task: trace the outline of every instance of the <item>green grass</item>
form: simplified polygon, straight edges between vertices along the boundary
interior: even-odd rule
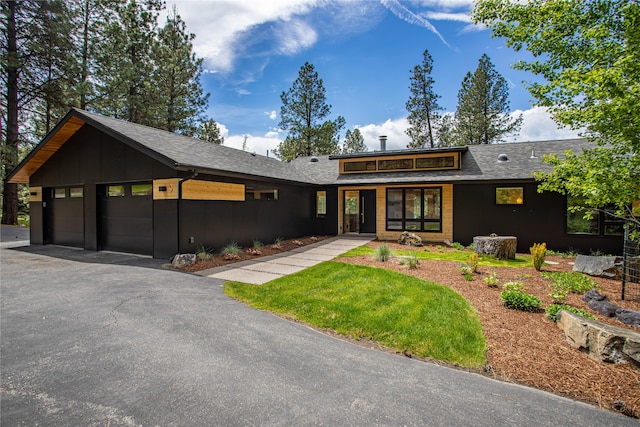
[[[409,256],[416,254],[419,260],[441,260],[459,262],[464,263],[468,261],[472,251],[465,251],[455,250],[448,252],[418,250],[414,249],[393,251],[393,255],[398,256]],[[479,255],[479,266],[492,267],[513,267],[517,268],[531,266],[531,256],[516,256],[516,260],[497,259],[490,255]],[[341,257],[373,256],[374,250],[370,247],[365,245],[353,249],[341,255]]]
[[[323,328],[334,330],[341,334],[355,339],[366,338],[376,341],[385,346],[401,351],[405,349],[414,354],[468,367],[478,368],[486,363],[486,347],[480,321],[475,310],[467,300],[449,288],[388,270],[331,262],[325,262],[292,275],[281,278],[260,286],[234,282],[225,282],[224,289],[228,295],[243,301],[256,308],[269,311]]]

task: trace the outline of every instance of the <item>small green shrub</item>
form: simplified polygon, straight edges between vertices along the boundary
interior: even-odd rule
[[[545,242],[539,244],[535,242],[531,248],[530,247],[530,252],[532,256],[533,265],[536,270],[540,271],[545,259],[547,251]]]
[[[279,237],[277,237],[276,239],[275,237],[274,244],[277,245],[281,245],[284,241],[284,239]]]
[[[417,268],[419,264],[419,260],[417,255],[414,251],[410,256],[405,257],[401,260],[403,265],[407,265],[410,269],[417,269]]]
[[[471,273],[468,273],[464,274],[464,276],[465,280],[469,281],[473,281],[474,277],[475,276]]]
[[[391,256],[392,255],[391,250],[389,246],[385,244],[381,244],[375,249],[374,253],[374,257],[377,261],[386,262]]]
[[[260,250],[262,250],[264,246],[264,244],[258,240],[253,240],[253,249]]]
[[[239,254],[241,249],[237,242],[233,241],[232,241],[221,250],[221,254],[222,256],[233,255],[237,255]]]
[[[486,284],[490,287],[497,287],[499,282],[499,280],[495,272],[491,272],[489,276],[483,279]]]
[[[477,272],[478,262],[479,262],[478,255],[477,253],[473,252],[467,261],[468,266],[471,268],[472,272]]]
[[[558,318],[559,311],[563,310],[591,319],[596,319],[593,315],[585,311],[568,305],[560,304],[551,304],[545,309],[545,314],[548,319],[554,322],[557,322]]]
[[[453,242],[451,245],[452,248],[460,251],[465,249],[463,245],[457,242]]]
[[[568,290],[555,290],[549,294],[555,304],[559,304],[563,303],[565,299],[569,292]]]
[[[511,281],[503,284],[502,289],[504,291],[523,291],[525,288],[523,283],[519,281]]]
[[[473,271],[469,265],[465,264],[461,264],[459,268],[461,273],[464,275],[469,275],[473,273]]]
[[[202,245],[198,245],[197,251],[196,252],[196,256],[199,261],[205,261],[209,260],[212,256],[212,254]]]
[[[579,272],[544,272],[540,275],[544,278],[553,282],[551,286],[554,291],[581,294],[586,292],[594,288],[600,289],[600,286],[591,278]]]
[[[505,307],[512,309],[530,312],[534,312],[540,310],[542,304],[539,298],[533,295],[517,290],[508,290],[501,293],[500,297]]]

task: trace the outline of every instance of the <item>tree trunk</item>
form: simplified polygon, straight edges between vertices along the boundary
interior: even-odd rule
[[[512,236],[498,236],[492,235],[490,236],[477,236],[473,238],[474,250],[476,253],[481,254],[493,255],[498,259],[515,259],[517,243],[517,238]]]

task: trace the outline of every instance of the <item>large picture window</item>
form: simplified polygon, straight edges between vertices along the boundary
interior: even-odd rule
[[[567,221],[566,226],[568,234],[600,236],[620,236],[624,234],[624,220],[615,216],[613,208],[596,209],[587,207],[582,198],[569,196],[567,199]]]
[[[440,232],[442,229],[441,214],[442,210],[441,201],[441,195],[442,189],[439,187],[432,187],[428,188],[401,188],[387,189],[386,200],[386,230],[434,232]]]

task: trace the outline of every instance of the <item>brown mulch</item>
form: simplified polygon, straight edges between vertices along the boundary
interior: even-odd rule
[[[369,256],[362,257],[338,258],[334,261],[389,269],[451,287],[467,299],[476,309],[483,327],[487,348],[487,364],[484,374],[500,380],[513,382],[537,388],[620,412],[629,416],[640,417],[640,371],[627,364],[613,364],[598,362],[566,343],[563,333],[555,324],[546,318],[544,312],[532,313],[506,309],[499,298],[502,284],[508,281],[520,281],[524,283],[526,292],[533,294],[542,300],[544,308],[551,303],[549,283],[533,267],[519,268],[480,267],[472,282],[465,280],[456,262],[446,261],[421,261],[417,269],[412,270],[393,259],[382,263]],[[331,236],[292,239],[285,241],[279,246],[265,245],[260,255],[250,254],[248,250],[244,249],[237,260],[225,260],[216,255],[207,261],[195,264],[184,271],[196,271],[240,261],[278,253],[321,241]],[[601,292],[614,304],[632,310],[640,310],[640,300],[620,300],[620,280],[593,278],[602,288]],[[569,294],[564,303],[591,312],[599,321],[634,330],[612,318],[606,318],[591,310],[579,295]],[[542,271],[571,271],[574,259],[547,255],[546,260],[558,263],[544,265]],[[500,280],[499,287],[489,288],[483,280],[494,271]],[[436,245],[415,250],[444,251],[451,249]],[[407,249],[408,247],[384,241],[393,250]],[[367,244],[374,248],[382,242],[375,241]],[[374,342],[366,345],[380,348]]]

